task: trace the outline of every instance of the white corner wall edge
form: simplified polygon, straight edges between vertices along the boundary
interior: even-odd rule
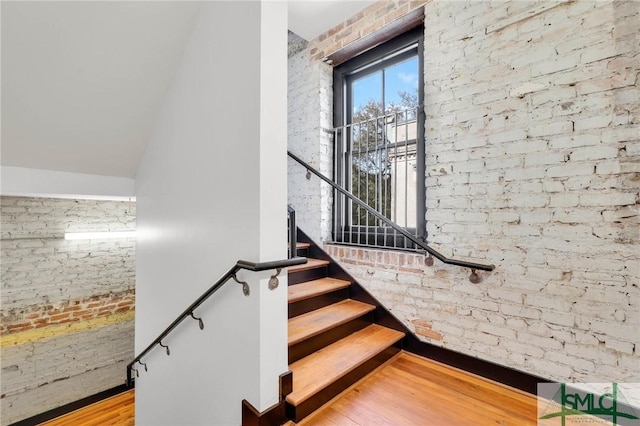
[[[262,261],[286,257],[286,224],[284,213],[286,205],[286,16],[270,15],[287,12],[275,4],[273,9],[265,2],[204,2],[173,82],[167,93],[152,137],[141,160],[136,176],[137,214],[136,276],[136,349],[138,354],[184,309],[240,259]],[[278,376],[287,370],[286,278],[274,292],[267,288],[268,278],[274,271],[254,272],[240,271],[238,278],[250,284],[250,297],[244,296],[238,284],[229,283],[198,308],[196,316],[203,318],[205,326],[202,330],[189,319],[164,341],[171,349],[171,357],[156,348],[143,357],[149,368],[136,378],[135,417],[138,426],[211,425],[237,425],[241,423],[242,400],[246,400],[261,412],[279,400]],[[277,86],[266,90],[262,66],[262,58],[275,61]],[[269,44],[266,32],[272,31],[277,46]],[[234,34],[233,43],[221,43],[230,34]],[[268,122],[263,107],[267,108],[272,122]]]
[[[261,8],[260,109],[260,240],[260,261],[265,261],[286,258],[287,230],[286,221],[279,219],[287,203],[287,40],[285,29],[287,25],[287,2],[263,2]],[[259,359],[260,389],[257,400],[248,400],[257,409],[262,412],[280,401],[279,376],[288,370],[287,321],[287,286],[288,280],[286,270],[280,277],[281,283],[279,288],[274,291],[268,290],[268,279],[260,284],[261,295],[260,330],[259,334],[263,340]]]
[[[95,199],[114,200],[135,200],[135,180],[131,178],[85,174],[58,171],[2,166],[0,170],[0,194],[7,196],[20,196],[60,198]]]

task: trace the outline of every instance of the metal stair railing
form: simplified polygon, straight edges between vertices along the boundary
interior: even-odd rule
[[[343,195],[391,228],[437,259],[446,264],[454,265],[471,269],[472,273],[469,279],[473,282],[479,282],[480,278],[475,272],[475,270],[493,271],[496,265],[490,264],[485,264],[449,258],[432,248],[428,244],[406,230],[358,198],[350,192],[337,184],[294,154],[288,151],[288,156],[304,167],[308,172],[312,173],[333,187],[333,189]]]
[[[239,280],[236,276],[237,272],[243,269],[256,272],[275,269],[276,273],[272,275],[269,281],[269,289],[275,289],[278,285],[278,276],[283,268],[306,263],[308,259],[301,257],[293,257],[293,258],[275,261],[270,261],[258,263],[242,260],[240,260],[214,284],[196,300],[164,330],[161,334],[127,365],[127,379],[126,383],[128,387],[133,387],[134,382],[133,373],[138,374],[138,370],[133,366],[137,363],[141,365],[147,372],[147,364],[142,362],[142,358],[152,350],[157,345],[163,347],[168,355],[170,355],[170,350],[168,346],[163,344],[162,340],[168,336],[184,319],[190,317],[198,321],[200,329],[204,329],[204,323],[202,319],[195,316],[194,311],[227,282],[231,279],[233,279],[242,285],[245,296],[249,296],[250,292],[248,284]]]

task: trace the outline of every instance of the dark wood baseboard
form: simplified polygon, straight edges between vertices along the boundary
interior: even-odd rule
[[[123,384],[123,385],[115,387],[70,403],[14,423],[9,426],[34,426],[64,415],[97,402],[126,391],[130,389],[130,388]]]
[[[262,412],[260,412],[250,403],[246,400],[242,400],[242,426],[266,426],[281,425],[287,422],[285,399],[288,394],[292,392],[293,386],[293,375],[290,370],[280,376],[279,383],[280,401]]]
[[[526,392],[533,395],[537,395],[537,387],[538,383],[548,383],[552,381],[543,378],[498,364],[447,349],[424,342],[414,337],[406,340],[404,350],[429,359],[440,362],[449,366],[454,367]]]

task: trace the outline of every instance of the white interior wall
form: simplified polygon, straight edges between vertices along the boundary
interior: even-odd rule
[[[21,196],[70,198],[115,199],[135,197],[135,186],[134,179],[130,178],[66,172],[49,170],[43,170],[28,168],[2,166],[0,173],[0,191],[2,195]]]
[[[241,2],[209,2],[204,4],[175,80],[167,97],[153,138],[141,162],[136,179],[138,210],[136,353],[140,352],[186,307],[239,260],[262,261],[286,257],[285,105],[286,59],[286,10],[279,3]],[[251,297],[244,297],[239,285],[231,281],[195,312],[204,319],[205,329],[200,331],[196,321],[186,320],[164,343],[171,347],[170,357],[157,347],[145,359],[149,369],[136,380],[136,425],[208,424],[240,424],[242,399],[246,399],[261,411],[278,400],[278,376],[286,371],[286,278],[281,277],[279,288],[272,293],[265,288],[269,273],[258,274],[242,271],[237,276],[251,285]]]

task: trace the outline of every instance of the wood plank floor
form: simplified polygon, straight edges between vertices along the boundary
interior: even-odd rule
[[[134,389],[106,399],[42,424],[44,426],[133,426],[135,421],[134,412]]]
[[[296,425],[303,426],[360,426],[383,425],[387,426],[510,425],[519,426],[536,425],[536,397],[479,377],[405,352],[402,352]],[[99,402],[46,423],[45,426],[83,426],[110,425],[127,426],[134,425],[134,391],[132,390]]]
[[[452,425],[512,425],[517,426],[536,425],[536,397],[479,377],[402,351],[395,357],[296,425],[303,426],[319,425],[334,426],[399,425],[407,426],[416,425],[445,426]]]

